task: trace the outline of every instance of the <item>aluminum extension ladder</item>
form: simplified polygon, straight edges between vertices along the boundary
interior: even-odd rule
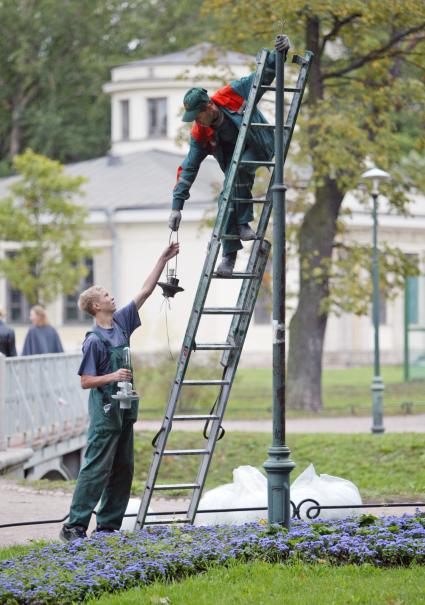
[[[275,167],[272,161],[242,161],[242,155],[250,128],[275,128],[272,124],[254,123],[250,120],[257,101],[266,91],[276,91],[276,87],[262,84],[264,70],[268,51],[263,49],[257,61],[257,67],[243,117],[230,168],[224,183],[222,199],[217,216],[179,358],[175,377],[162,426],[153,442],[154,453],[136,522],[136,530],[146,525],[165,523],[193,523],[195,518],[208,471],[216,444],[223,434],[221,424],[265,269],[271,246],[265,236],[272,208],[272,196],[273,172],[265,198],[254,198],[252,202],[262,205],[256,238],[253,243],[246,270],[242,272],[234,272],[230,278],[222,278],[213,272],[222,240],[239,238],[223,233],[233,202],[243,203],[247,200],[232,197],[233,185],[239,166],[243,165]],[[284,127],[284,160],[287,154],[301,104],[313,55],[308,50],[304,57],[295,54],[292,61],[300,66],[296,87],[285,87],[283,91],[293,93]],[[158,484],[157,477],[163,457],[199,456],[200,464],[196,480],[188,483]],[[219,393],[212,410],[203,414],[176,414],[181,391],[195,385],[219,386]],[[209,435],[204,431],[204,447],[200,449],[167,449],[167,441],[174,422],[205,421],[209,427]],[[191,496],[189,507],[185,513],[171,511],[159,520],[149,520],[148,509],[154,491],[186,490]],[[185,380],[192,352],[199,351],[221,351],[222,378],[218,380]],[[231,279],[242,280],[236,307],[220,308],[205,307],[205,302],[212,279]],[[226,341],[222,343],[199,343],[195,340],[202,315],[224,315],[233,316]]]

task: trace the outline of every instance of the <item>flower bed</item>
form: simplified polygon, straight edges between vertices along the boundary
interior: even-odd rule
[[[36,604],[68,604],[73,601],[81,602],[88,598],[106,592],[118,591],[157,580],[176,579],[208,569],[212,565],[222,565],[232,561],[261,560],[271,562],[284,562],[303,561],[307,563],[325,563],[335,565],[368,563],[377,566],[393,566],[425,563],[425,514],[419,513],[413,516],[377,518],[367,515],[342,521],[326,522],[322,521],[294,522],[290,530],[261,523],[240,526],[198,527],[154,526],[139,532],[111,536],[105,535],[64,545],[57,543],[31,551],[25,555],[0,563],[0,603],[10,605],[25,603]]]

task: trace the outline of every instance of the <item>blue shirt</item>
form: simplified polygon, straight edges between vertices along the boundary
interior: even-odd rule
[[[22,354],[23,356],[28,355],[58,353],[64,352],[59,335],[53,326],[46,324],[48,325],[37,326],[33,326],[29,329],[25,339]]]
[[[97,325],[95,327],[110,344],[112,347],[124,345],[126,341],[123,330],[128,338],[141,324],[137,308],[133,300],[130,303],[117,311],[113,315],[113,324],[111,328],[104,328]],[[78,373],[80,375],[101,376],[112,372],[110,365],[107,347],[99,338],[96,334],[89,334],[86,338],[83,344],[83,358]]]

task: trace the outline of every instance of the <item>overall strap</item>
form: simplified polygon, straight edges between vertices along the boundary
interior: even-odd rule
[[[93,330],[90,331],[86,333],[85,337],[87,338],[90,334],[92,334],[96,335],[99,339],[108,349],[112,346],[109,340],[105,338],[105,337],[100,330],[99,330],[97,325],[96,325]],[[115,318],[114,319],[115,323],[117,324],[121,331],[124,338],[124,340],[126,344],[125,346],[129,346],[129,337],[126,332],[125,330]]]

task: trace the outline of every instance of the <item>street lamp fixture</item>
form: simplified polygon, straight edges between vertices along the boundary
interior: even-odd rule
[[[366,181],[372,181],[372,189],[371,193],[373,201],[372,217],[373,223],[372,273],[373,284],[372,293],[372,299],[374,334],[374,376],[371,388],[372,394],[372,413],[373,423],[371,429],[372,433],[382,433],[386,430],[383,425],[383,398],[384,384],[381,377],[380,358],[380,343],[379,339],[380,319],[380,301],[379,278],[379,253],[377,244],[378,228],[378,198],[380,181],[390,179],[390,174],[376,167],[375,167],[361,174],[361,178]]]

